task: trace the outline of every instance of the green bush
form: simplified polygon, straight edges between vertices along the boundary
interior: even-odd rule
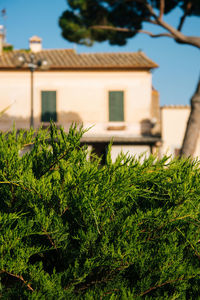
[[[153,299],[197,299],[200,293],[200,174],[198,162],[190,160],[170,160],[165,156],[161,161],[152,156],[142,163],[134,158],[121,154],[115,163],[112,163],[109,150],[106,160],[106,164],[102,167],[100,159],[92,155],[89,160],[87,147],[80,145],[80,139],[84,131],[72,126],[68,134],[52,125],[48,131],[41,130],[35,135],[33,131],[16,133],[16,131],[0,135],[0,298],[5,299]],[[21,151],[28,144],[32,150],[22,155]]]

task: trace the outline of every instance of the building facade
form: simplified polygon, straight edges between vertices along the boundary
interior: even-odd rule
[[[43,50],[41,39],[33,36],[30,40],[30,49],[26,51],[15,50],[7,51],[0,50],[0,111],[7,109],[0,119],[0,130],[10,130],[14,122],[17,129],[30,127],[31,109],[31,96],[33,101],[33,122],[35,130],[41,126],[48,126],[50,120],[54,121],[58,126],[62,125],[67,131],[72,122],[83,124],[85,128],[92,127],[84,136],[82,142],[91,145],[98,154],[105,154],[108,143],[113,139],[112,155],[114,160],[121,150],[136,155],[146,152],[148,154],[154,152],[159,147],[160,139],[160,127],[159,96],[156,90],[152,90],[152,77],[151,70],[158,66],[141,52],[133,53],[110,53],[78,54],[72,49]],[[44,60],[48,61],[49,68],[46,70],[36,69],[31,80],[30,66],[26,63],[19,67],[15,60],[22,54],[26,62],[30,62],[30,56],[33,55],[36,62]]]
[[[165,106],[161,107],[161,117],[162,127],[161,125],[162,146],[160,150],[162,156],[166,154],[171,156],[174,157],[179,155],[180,151],[182,145],[189,116],[190,112],[190,106],[185,105],[168,105],[170,106]],[[200,157],[200,137],[199,137],[194,155],[194,157]]]

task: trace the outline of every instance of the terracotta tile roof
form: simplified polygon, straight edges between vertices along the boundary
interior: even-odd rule
[[[43,50],[39,52],[34,53],[36,60],[41,59],[45,59],[49,62],[50,66],[50,70],[55,70],[59,69],[72,70],[102,69],[104,70],[115,69],[119,70],[122,69],[149,69],[158,67],[158,65],[148,58],[143,52],[129,53],[110,53],[78,54],[72,49],[56,49],[54,50]],[[0,69],[16,69],[15,61],[15,57],[21,53],[23,53],[26,59],[29,60],[30,52],[19,50],[15,50],[13,51],[3,52],[0,56]],[[25,69],[28,66],[24,66]]]

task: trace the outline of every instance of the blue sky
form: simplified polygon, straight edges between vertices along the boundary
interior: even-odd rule
[[[197,82],[200,75],[200,53],[199,49],[186,45],[180,45],[168,38],[153,39],[145,35],[139,35],[128,42],[126,46],[121,47],[115,46],[111,46],[107,43],[97,43],[92,47],[89,48],[84,46],[76,45],[65,40],[61,36],[61,31],[58,25],[58,18],[67,7],[67,0],[61,0],[0,0],[0,10],[6,9],[7,13],[6,23],[7,31],[7,42],[13,44],[16,49],[28,48],[28,40],[31,36],[36,35],[40,36],[43,40],[43,48],[75,48],[78,53],[87,52],[101,52],[138,51],[140,48],[148,56],[158,64],[159,68],[153,71],[153,85],[160,93],[161,105],[176,104],[189,104],[190,99],[196,87]],[[183,32],[188,35],[200,36],[200,18],[190,16],[184,25]],[[178,18],[181,12],[177,10],[165,18],[166,21],[177,27]],[[159,33],[158,28],[152,25],[148,25],[144,29]],[[1,17],[0,24],[5,23]]]

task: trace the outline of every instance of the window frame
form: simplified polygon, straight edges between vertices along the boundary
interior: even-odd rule
[[[108,119],[109,123],[113,123],[115,124],[120,123],[124,123],[125,121],[125,91],[122,89],[118,90],[120,89],[113,89],[111,90],[112,89],[108,90]],[[122,111],[118,114],[122,114],[122,118],[117,119],[114,117],[113,119],[111,115],[112,114],[111,109],[111,105],[110,100],[111,102],[110,96],[111,98],[111,93],[122,93]]]
[[[40,91],[41,107],[41,118],[40,118],[42,123],[50,123],[51,120],[56,123],[57,122],[58,122],[57,106],[57,90],[42,90]],[[49,93],[47,92],[51,93],[51,92],[55,93],[55,116],[54,120],[52,117],[52,119],[50,118],[49,120],[45,120],[43,113],[43,93]]]

